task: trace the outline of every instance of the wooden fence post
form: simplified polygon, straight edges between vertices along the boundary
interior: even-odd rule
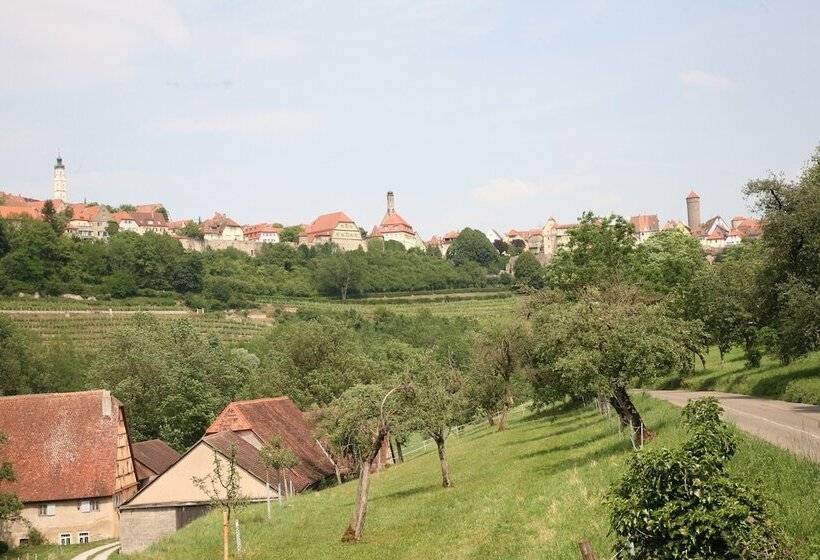
[[[583,560],[597,560],[594,552],[589,541],[585,539],[580,542],[579,545],[581,556]]]

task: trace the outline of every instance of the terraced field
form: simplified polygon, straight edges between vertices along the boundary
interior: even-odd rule
[[[117,328],[121,326],[126,319],[124,315],[111,315],[104,313],[89,313],[66,312],[61,314],[16,314],[12,315],[15,322],[40,336],[44,342],[66,340],[87,351],[98,348],[110,338]],[[207,335],[213,334],[219,336],[223,341],[234,342],[251,338],[261,332],[270,322],[217,314],[195,315],[196,314],[183,315],[194,323],[200,332]],[[181,315],[168,315],[156,314],[169,320],[179,319]]]

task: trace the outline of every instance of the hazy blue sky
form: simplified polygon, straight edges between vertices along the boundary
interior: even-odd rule
[[[241,221],[307,222],[319,213],[343,209],[368,230],[383,215],[385,190],[396,190],[399,211],[425,236],[468,225],[505,229],[541,226],[550,215],[567,222],[587,208],[600,213],[659,213],[662,220],[685,216],[684,195],[692,187],[701,194],[704,218],[719,212],[728,218],[746,209],[739,191],[747,179],[775,170],[796,175],[820,139],[820,2],[711,1],[705,2],[492,2],[474,1],[354,2],[152,1],[50,2],[8,0],[0,8],[0,190],[49,196],[54,153],[60,147],[66,160],[71,198],[117,203],[163,201],[175,217],[205,217],[219,209]]]

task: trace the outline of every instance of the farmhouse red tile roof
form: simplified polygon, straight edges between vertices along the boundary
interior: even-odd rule
[[[334,468],[317,442],[311,424],[299,408],[286,396],[281,397],[232,402],[225,408],[206,431],[206,435],[226,431],[252,431],[262,442],[267,443],[275,436],[280,437],[285,445],[295,453],[300,462],[293,470],[296,477],[305,487],[335,472]]]
[[[119,222],[130,220],[136,222],[139,226],[160,227],[167,227],[168,222],[164,215],[159,213],[141,212],[116,212],[113,217],[114,221]]]
[[[24,502],[36,502],[112,496],[115,490],[118,423],[124,414],[121,403],[105,391],[95,390],[82,392],[24,395],[0,397],[0,431],[7,436],[8,442],[0,447],[0,463],[7,461],[11,463],[16,476],[16,482],[4,482],[2,490],[14,493]],[[111,399],[111,416],[103,416],[105,399]]]
[[[267,223],[263,223],[259,224],[248,225],[242,226],[243,233],[247,234],[262,233],[280,233],[283,228],[275,226],[272,224]]]
[[[150,476],[158,475],[164,472],[182,456],[179,453],[162,440],[158,439],[154,439],[132,444],[132,449],[137,478],[141,480]]]
[[[273,471],[267,471],[266,467],[260,456],[259,450],[234,432],[230,431],[223,431],[212,434],[208,434],[203,437],[202,441],[225,457],[230,457],[232,446],[235,451],[236,464],[260,480],[265,482],[267,473],[268,479],[274,487],[279,480],[279,474]],[[308,486],[303,479],[297,479],[295,476],[293,482],[298,492]]]
[[[639,215],[630,217],[630,221],[635,227],[635,231],[639,233],[648,232],[654,232],[659,231],[659,220],[656,214],[650,215]]]

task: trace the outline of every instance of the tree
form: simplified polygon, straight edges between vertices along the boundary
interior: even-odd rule
[[[16,479],[14,471],[11,463],[5,461],[0,464],[0,530],[4,530],[6,525],[19,519],[23,507],[22,503],[14,493],[2,491],[2,482],[14,482]],[[0,431],[0,446],[8,444],[8,438]]]
[[[8,225],[4,220],[0,219],[0,259],[9,251],[10,247],[10,243],[8,231]]]
[[[514,404],[513,378],[529,364],[529,351],[532,337],[528,323],[517,320],[501,320],[488,325],[477,333],[474,340],[472,364],[473,390],[473,401],[480,405],[489,417],[500,409],[501,414],[497,431],[507,430],[507,416],[509,408]]]
[[[371,470],[393,425],[399,424],[399,412],[390,397],[398,390],[398,386],[389,387],[384,385],[370,384],[351,387],[329,406],[322,421],[322,429],[334,446],[357,463],[359,474],[356,496],[348,527],[343,534],[342,540],[346,542],[358,542],[362,537],[367,509]]]
[[[214,451],[213,468],[211,473],[204,477],[192,477],[192,481],[209,499],[213,506],[222,510],[223,514],[223,560],[228,560],[229,552],[230,519],[237,508],[247,503],[247,498],[241,494],[241,482],[236,463],[236,447],[231,444],[227,458],[227,472],[225,462],[218,453]]]
[[[166,208],[162,206],[159,206],[155,211],[155,213],[162,215],[166,221],[169,220],[169,214]]]
[[[284,485],[286,494],[288,481],[284,475],[284,471],[294,468],[299,462],[297,457],[289,448],[285,447],[281,438],[277,436],[273,436],[259,451],[261,460],[266,467],[275,471],[280,482],[278,489],[280,504],[282,497],[282,485]],[[268,515],[270,519],[270,505],[268,502]],[[270,484],[269,480],[266,480],[266,485]]]
[[[187,221],[178,231],[178,235],[182,237],[193,239],[203,239],[204,237],[203,233],[201,229],[200,225],[192,221]]]
[[[431,352],[424,352],[408,362],[402,385],[403,404],[409,412],[411,419],[409,421],[412,428],[431,437],[437,446],[442,476],[442,484],[446,489],[453,485],[450,474],[445,445],[451,427],[464,418],[466,406],[464,381],[460,372],[454,368],[443,365],[436,360]]]
[[[652,290],[662,293],[668,293],[690,285],[696,276],[709,265],[698,240],[686,233],[676,230],[669,230],[660,232],[652,236],[638,247],[636,255],[636,263],[637,273],[642,283]]]
[[[0,395],[11,395],[35,392],[47,389],[43,382],[46,366],[43,362],[41,349],[35,346],[31,336],[7,317],[0,316],[0,370],[4,374],[0,375]]]
[[[750,181],[744,192],[763,215],[763,230],[762,241],[765,265],[758,279],[760,302],[760,323],[773,329],[777,336],[776,354],[785,362],[820,348],[820,145],[797,181],[789,181],[777,176]]]
[[[118,223],[114,221],[112,221],[107,224],[106,229],[106,233],[109,237],[113,236],[117,233],[118,233],[120,228]]]
[[[280,240],[283,242],[287,242],[294,243],[298,242],[298,238],[303,229],[301,225],[291,225],[283,228],[280,234]]]
[[[498,256],[498,252],[490,241],[481,231],[469,228],[465,228],[452,243],[447,251],[447,259],[457,266],[472,262],[477,264],[488,270],[497,270]]]
[[[521,286],[538,289],[543,287],[544,283],[543,272],[543,268],[535,256],[535,255],[528,251],[523,251],[515,261],[514,268],[514,272],[516,283]]]
[[[597,218],[590,212],[584,212],[577,227],[571,228],[568,233],[570,239],[564,249],[558,251],[545,269],[546,284],[552,288],[573,292],[591,285],[607,285],[630,278],[634,275],[634,262],[635,250],[634,227],[621,216],[611,215],[605,218]]]
[[[318,263],[316,269],[316,277],[320,290],[327,293],[338,294],[342,301],[346,301],[349,291],[360,292],[364,284],[363,253],[359,250],[346,252],[337,252],[327,257],[322,258]]]
[[[616,285],[606,289],[587,288],[578,295],[577,301],[548,303],[534,313],[534,361],[537,372],[534,377],[536,384],[556,379],[561,386],[570,388],[575,396],[606,398],[618,414],[621,424],[633,429],[633,444],[652,438],[627,390],[637,382],[646,382],[671,373],[689,373],[692,369],[694,352],[699,352],[702,342],[699,325],[672,316],[663,304],[657,303],[633,287],[626,285]]]
[[[708,558],[735,560],[784,560],[793,558],[782,530],[772,520],[768,514],[765,500],[755,489],[738,482],[726,466],[735,452],[736,442],[732,430],[720,420],[721,409],[716,400],[711,398],[689,402],[683,411],[682,422],[688,433],[687,439],[680,449],[652,449],[630,457],[627,473],[613,489],[608,502],[612,505],[611,524],[615,537],[614,558],[626,560],[666,560]]]

